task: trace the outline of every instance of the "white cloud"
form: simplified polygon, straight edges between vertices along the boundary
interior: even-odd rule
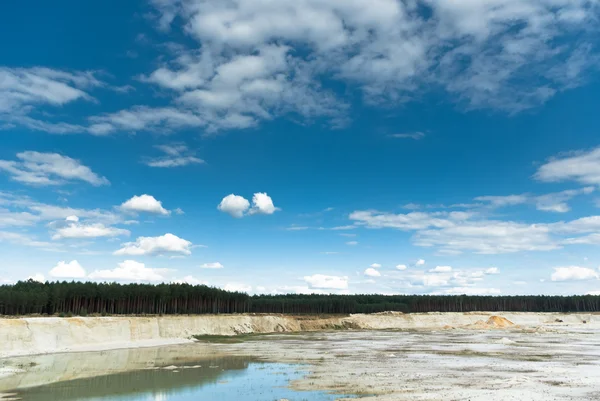
[[[191,242],[178,237],[175,235],[168,233],[164,235],[156,237],[140,237],[134,242],[128,242],[121,245],[124,247],[114,252],[115,255],[130,255],[134,256],[147,255],[153,255],[165,253],[172,253],[186,255],[190,255],[192,244]]]
[[[50,270],[49,275],[55,278],[83,278],[86,276],[86,272],[76,259],[68,263],[64,261],[60,261],[54,268]]]
[[[224,286],[225,291],[235,292],[239,292],[248,293],[252,292],[252,286],[244,284],[238,283],[229,283]]]
[[[575,196],[591,194],[595,189],[592,187],[586,187],[576,190],[567,190],[559,192],[536,196],[528,194],[501,196],[484,196],[475,198],[476,201],[487,202],[492,207],[499,207],[512,206],[529,203],[535,204],[537,210],[544,211],[562,213],[570,211],[570,206],[566,203]]]
[[[331,276],[319,274],[315,274],[311,276],[305,276],[304,281],[308,284],[311,289],[328,289],[343,290],[348,288],[348,277],[344,276]]]
[[[374,263],[369,266],[372,268],[381,268],[382,266],[382,265],[378,263]]]
[[[33,225],[39,221],[39,217],[33,214],[26,212],[16,212],[5,209],[0,208],[0,227],[4,227],[29,226]]]
[[[414,264],[417,266],[423,266],[425,264],[425,260],[424,259],[420,259]]]
[[[27,280],[32,280],[38,282],[43,283],[47,282],[46,281],[44,274],[38,273],[27,277]]]
[[[554,272],[551,276],[551,281],[570,281],[579,280],[598,279],[599,277],[598,273],[595,270],[588,268],[576,266],[570,266],[566,267],[558,267],[554,268]]]
[[[118,264],[117,268],[110,270],[96,270],[89,274],[89,279],[124,281],[139,281],[162,282],[166,281],[164,274],[169,272],[169,269],[158,269],[148,268],[142,263],[132,260],[126,260],[123,262]]]
[[[381,273],[377,270],[374,268],[368,268],[364,271],[364,275],[366,276],[375,277],[380,277],[381,275]]]
[[[205,263],[200,266],[201,268],[214,269],[220,269],[225,267],[220,263],[218,262],[212,262],[210,263]]]
[[[498,295],[502,293],[502,291],[498,289],[492,288],[465,287],[454,287],[443,291],[443,294],[450,295]]]
[[[512,206],[526,203],[529,199],[529,195],[524,194],[522,195],[518,195],[496,196],[484,196],[476,197],[475,200],[477,201],[490,203],[492,206],[497,207]]]
[[[396,266],[396,269],[401,270],[406,270],[407,268],[407,266],[403,264],[400,264]]]
[[[105,178],[99,176],[88,167],[76,160],[56,153],[43,153],[31,151],[27,151],[16,154],[19,161],[0,160],[0,171],[5,171],[10,175],[12,180],[20,182],[27,185],[41,186],[56,185],[60,185],[77,180],[86,182],[95,186],[108,185],[109,181]]]
[[[0,120],[6,122],[8,127],[19,126],[34,130],[38,130],[61,134],[65,134],[85,131],[85,127],[66,123],[54,123],[37,120],[31,116],[36,108],[42,106],[50,106],[59,107],[78,100],[94,100],[85,90],[104,85],[90,72],[69,72],[40,67],[26,68],[12,68],[0,67]]]
[[[226,121],[238,118],[247,126],[289,110],[302,114],[306,112],[301,99],[313,109],[321,102],[321,108],[327,110],[331,108],[323,99],[330,95],[318,87],[315,77],[324,75],[345,83],[358,85],[369,102],[401,101],[422,90],[424,85],[442,87],[467,108],[494,108],[513,112],[539,105],[559,91],[580,85],[591,70],[597,57],[593,45],[596,2],[592,0],[571,1],[541,0],[469,2],[450,2],[439,0],[401,2],[393,0],[316,2],[308,0],[261,3],[250,0],[235,0],[226,4],[194,1],[164,1],[153,1],[159,12],[158,25],[163,32],[180,20],[184,32],[202,44],[202,52],[183,52],[171,64],[162,66],[144,79],[176,92],[181,99],[197,100],[199,113],[211,121],[216,114]]]
[[[600,185],[600,147],[590,151],[584,152],[578,152],[561,156],[550,160],[539,168],[533,177],[538,180],[546,182],[575,181],[583,184],[592,185]]]
[[[157,108],[152,108],[144,106],[137,106],[127,110],[122,110],[118,112],[99,116],[91,117],[90,120],[91,124],[88,128],[89,132],[96,135],[105,135],[120,131],[132,132],[143,131],[147,131],[167,133],[175,129],[191,128],[204,126],[206,123],[202,118],[186,110],[180,110],[171,107]]]
[[[123,203],[120,207],[121,211],[137,213],[142,212],[164,215],[168,215],[171,213],[163,207],[161,202],[156,199],[150,195],[144,194],[140,196],[134,196],[130,199]]]
[[[347,244],[346,245],[350,246],[354,246],[358,245],[358,241],[349,241],[345,243]]]
[[[48,242],[43,241],[39,241],[33,237],[29,235],[20,233],[9,232],[5,231],[0,231],[0,242],[8,242],[16,245],[20,245],[33,247],[51,251],[57,251],[56,244]]]
[[[441,287],[449,285],[449,277],[447,277],[443,275],[434,274],[432,275],[425,275],[421,276],[420,280],[422,285],[426,287]]]
[[[492,275],[499,274],[499,269],[496,267],[491,267],[485,270],[485,274]]]
[[[149,159],[144,162],[150,167],[167,168],[186,166],[192,164],[204,164],[205,161],[195,156],[195,152],[191,151],[186,145],[178,143],[174,143],[176,144],[161,145],[154,146],[166,154],[161,157]]]
[[[67,216],[65,220],[69,222],[78,222],[79,220],[80,219],[76,216],[72,215],[73,216]]]
[[[249,201],[241,196],[230,194],[222,199],[221,203],[218,206],[218,210],[230,214],[232,217],[239,218],[243,217],[246,211],[249,209],[250,205]]]
[[[196,286],[197,285],[203,285],[207,286],[209,283],[205,281],[196,278],[190,275],[189,275],[187,276],[186,276],[181,279],[172,279],[171,282],[175,284],[188,284]]]
[[[447,273],[452,271],[453,270],[451,266],[437,266],[433,269],[429,270],[429,272],[438,273]]]
[[[417,131],[418,132],[406,133],[401,133],[393,134],[389,135],[389,137],[396,138],[407,139],[405,138],[417,140],[423,139],[426,136],[425,133]]]
[[[249,212],[251,214],[266,214],[268,215],[272,214],[276,211],[280,210],[279,208],[275,207],[273,203],[272,198],[265,193],[254,193],[252,201],[253,205]]]
[[[129,236],[131,231],[114,227],[106,226],[101,223],[81,223],[72,219],[73,216],[69,216],[64,222],[54,223],[50,226],[56,229],[52,237],[53,240],[65,239],[84,238],[110,237],[125,236]]]

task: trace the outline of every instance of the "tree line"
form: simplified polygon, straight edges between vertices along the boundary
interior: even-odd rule
[[[203,285],[175,284],[128,284],[85,282],[50,282],[42,283],[29,280],[10,285],[0,285],[0,315],[84,315],[91,314],[114,315],[210,314],[250,313],[329,314],[373,313],[387,311],[395,311],[407,313],[432,312],[510,311],[515,312],[600,312],[600,296],[481,296],[457,295],[446,296],[428,295],[304,295],[298,294],[249,296],[245,293],[228,291]]]

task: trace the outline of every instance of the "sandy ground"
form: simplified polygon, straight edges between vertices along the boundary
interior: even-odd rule
[[[298,390],[327,390],[348,394],[366,395],[365,400],[391,401],[414,400],[461,400],[478,401],[501,400],[538,401],[567,400],[600,400],[600,330],[570,327],[566,330],[528,332],[518,329],[486,331],[456,330],[429,332],[345,332],[313,334],[268,336],[260,340],[225,346],[224,350],[238,354],[254,355],[269,361],[311,363],[311,373],[304,378],[291,384]]]
[[[600,400],[600,324],[547,321],[540,325],[514,325],[500,318],[477,320],[464,326],[441,329],[379,330],[340,330],[323,332],[256,335],[245,337],[238,343],[200,343],[124,351],[96,355],[83,361],[73,353],[0,359],[0,392],[16,383],[18,387],[47,384],[52,382],[132,370],[179,361],[182,357],[197,358],[206,355],[227,354],[274,362],[303,363],[307,373],[306,377],[289,385],[298,390],[323,390],[365,396],[365,400],[397,401],[410,400],[478,401],[499,400],[540,401],[567,400]]]

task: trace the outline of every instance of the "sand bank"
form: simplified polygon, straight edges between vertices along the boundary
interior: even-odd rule
[[[368,330],[431,330],[461,328],[486,329],[501,328],[486,323],[496,314],[513,323],[517,328],[533,328],[542,326],[589,325],[600,325],[600,315],[586,314],[506,313],[431,313],[415,314],[385,313],[366,315],[359,314],[342,317],[332,317],[324,318],[305,316],[267,315],[230,315],[139,317],[85,317],[63,318],[53,317],[0,319],[0,357],[65,352],[101,350],[162,345],[189,342],[194,335],[232,335],[257,333],[304,332],[347,329]]]

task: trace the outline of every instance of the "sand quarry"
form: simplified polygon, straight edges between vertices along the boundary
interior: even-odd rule
[[[289,384],[296,390],[326,390],[342,394],[357,394],[367,400],[540,400],[600,400],[600,315],[578,314],[497,313],[440,313],[403,315],[396,313],[327,318],[247,315],[234,316],[127,318],[72,318],[0,319],[0,351],[4,357],[0,361],[0,393],[9,389],[36,386],[53,382],[146,368],[174,366],[187,358],[198,360],[219,355],[234,355],[272,362],[300,363],[305,377]],[[115,353],[89,353],[83,358],[74,352],[127,347],[131,349]],[[208,336],[205,341],[192,341],[190,336],[197,335],[244,335],[226,340]]]

